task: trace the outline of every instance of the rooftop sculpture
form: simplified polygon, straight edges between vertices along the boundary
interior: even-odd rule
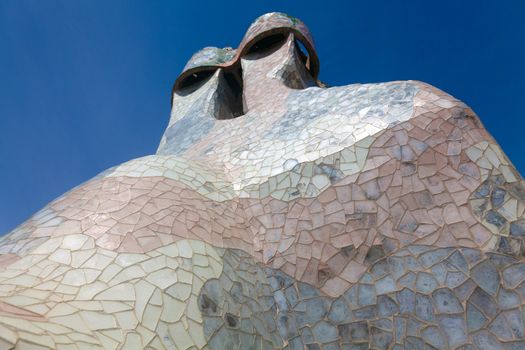
[[[525,271],[523,238],[525,234],[525,186],[522,178],[472,110],[462,102],[423,82],[411,81],[327,87],[318,80],[319,63],[309,31],[300,20],[280,13],[269,13],[255,20],[237,49],[206,48],[194,55],[173,87],[171,119],[156,154],[127,162],[108,170],[58,198],[0,240],[0,349],[289,349],[525,349]]]

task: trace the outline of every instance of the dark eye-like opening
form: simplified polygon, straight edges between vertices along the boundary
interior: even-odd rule
[[[269,54],[279,48],[286,41],[288,34],[286,33],[280,33],[271,35],[255,42],[248,50],[246,53],[248,55],[256,53],[262,55],[263,57]],[[310,70],[310,59],[307,48],[301,41],[296,39],[295,42],[295,47],[298,53],[300,59],[309,72]]]
[[[272,35],[259,40],[251,46],[247,52],[247,54],[258,53],[264,53],[269,52],[279,47],[285,42],[286,38],[285,34],[280,33],[278,34]]]
[[[215,73],[216,69],[214,68],[212,69],[195,72],[186,77],[182,82],[178,84],[177,89],[177,93],[180,95],[186,95],[190,94],[195,91],[203,85],[204,85],[207,80]]]

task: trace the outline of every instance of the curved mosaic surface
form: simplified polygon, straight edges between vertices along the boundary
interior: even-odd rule
[[[296,40],[312,40],[302,22],[282,14],[268,14],[255,21],[239,50],[206,49],[193,60],[215,66],[209,75],[196,75],[174,90],[172,115],[156,154],[135,159],[107,170],[55,200],[0,240],[0,348],[5,349],[389,349],[525,349],[525,244],[525,182],[469,106],[435,88],[417,81],[325,87],[312,76],[312,45],[303,53]]]
[[[464,248],[435,248],[427,246],[410,246],[388,256],[380,247],[373,247],[367,258],[372,265],[358,282],[337,298],[328,297],[312,285],[300,282],[279,271],[258,265],[248,254],[241,251],[227,250],[222,253],[224,267],[220,277],[206,282],[200,293],[199,307],[203,316],[205,333],[211,349],[369,349],[436,349],[473,348],[469,343],[480,349],[499,348],[521,349],[525,346],[523,305],[525,301],[525,275],[516,272],[525,269],[523,262],[508,256],[492,253],[486,254],[476,249]]]

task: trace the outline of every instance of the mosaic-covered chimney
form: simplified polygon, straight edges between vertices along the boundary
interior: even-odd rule
[[[119,164],[61,196],[0,240],[0,349],[308,349],[312,350],[359,349],[525,349],[525,272],[523,239],[525,235],[525,188],[523,179],[469,106],[438,89],[416,80],[328,87],[318,79],[320,65],[310,32],[299,19],[277,12],[260,16],[249,28],[237,49],[208,47],[193,55],[173,86],[171,117],[156,154]]]

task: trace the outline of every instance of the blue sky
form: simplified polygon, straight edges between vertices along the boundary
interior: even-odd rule
[[[172,83],[192,53],[205,46],[236,46],[253,19],[266,12],[281,11],[303,19],[313,32],[321,62],[321,79],[331,85],[413,79],[428,82],[463,100],[474,109],[521,173],[525,174],[525,102],[523,85],[525,81],[525,6],[522,1],[305,1],[124,1],[1,0],[0,9],[0,234],[9,231],[51,200],[107,168],[133,158],[154,153],[168,120]]]

